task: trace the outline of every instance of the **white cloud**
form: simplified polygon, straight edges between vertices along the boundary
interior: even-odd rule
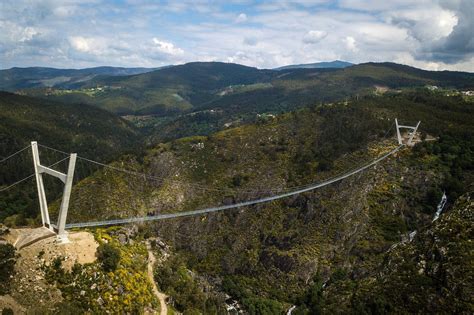
[[[431,0],[419,0],[415,1],[411,0],[391,0],[387,1],[377,0],[339,0],[339,7],[353,10],[368,11],[390,11],[399,9],[404,8],[416,6],[420,6],[420,7],[429,5],[434,2]]]
[[[69,38],[69,41],[72,47],[77,50],[83,52],[88,52],[92,49],[91,48],[90,40],[87,39],[81,36],[74,36]]]
[[[39,34],[37,30],[35,28],[31,27],[27,27],[22,30],[20,38],[19,37],[18,41],[23,42],[27,41],[32,40],[34,36]]]
[[[3,67],[22,66],[88,67],[101,65],[136,66],[155,66],[200,60],[232,61],[260,67],[271,68],[291,63],[305,63],[341,59],[354,62],[381,61],[395,61],[430,69],[450,69],[474,71],[474,33],[472,29],[474,18],[472,0],[393,0],[389,1],[369,0],[308,0],[295,1],[285,0],[256,4],[246,0],[230,6],[218,1],[173,1],[158,3],[148,0],[133,0],[129,3],[70,0],[0,0],[0,59]]]
[[[249,46],[253,46],[257,45],[258,41],[256,38],[252,37],[245,37],[243,41],[244,44]]]
[[[317,30],[311,30],[304,36],[303,41],[303,42],[311,44],[314,44],[319,42],[327,36],[329,34],[325,31]]]
[[[371,49],[379,51],[397,51],[400,49],[406,49],[409,44],[409,36],[407,30],[401,27],[394,25],[389,25],[381,23],[365,22],[367,23],[357,23],[351,28],[352,34],[357,34],[358,41]]]
[[[173,55],[181,55],[185,52],[183,50],[177,47],[175,47],[173,43],[164,41],[157,38],[153,38],[154,47],[157,51],[168,54]]]
[[[348,36],[344,38],[343,41],[344,42],[347,49],[353,52],[357,52],[358,50],[356,43],[356,41],[352,36]]]
[[[11,43],[13,46],[16,43],[21,42],[23,43],[31,40],[40,35],[40,31],[37,28],[28,26],[25,27],[14,22],[8,21],[0,21],[0,28],[3,32],[0,32],[0,42],[3,44]]]
[[[455,13],[451,11],[443,9],[440,7],[436,6],[428,10],[422,8],[407,10],[401,10],[390,12],[389,21],[393,24],[406,28],[413,37],[420,41],[433,41],[449,35],[458,22],[458,19]]]
[[[102,54],[107,53],[107,49],[109,48],[107,44],[107,40],[103,38],[88,37],[78,36],[72,36],[68,38],[70,44],[72,48],[79,52],[98,55]]]
[[[246,14],[244,13],[240,13],[235,20],[236,23],[241,23],[246,22],[248,18]]]
[[[72,5],[68,6],[60,6],[56,7],[53,11],[54,15],[63,18],[71,16],[75,14],[78,8],[76,6]]]

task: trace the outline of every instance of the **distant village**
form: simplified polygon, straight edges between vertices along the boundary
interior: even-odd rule
[[[455,90],[451,90],[445,95],[450,96],[458,95],[460,94],[466,96],[474,96],[474,91],[470,90],[463,91]],[[443,90],[445,90],[444,89],[435,85],[427,85],[426,88],[432,91]]]

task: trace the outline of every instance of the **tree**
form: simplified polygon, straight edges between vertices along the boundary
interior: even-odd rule
[[[307,299],[307,303],[310,309],[312,314],[321,314],[324,303],[323,288],[323,284],[322,280],[318,274],[314,279],[314,283],[308,292]]]
[[[15,259],[15,248],[10,244],[0,244],[0,295],[8,293],[10,285],[10,276],[14,273]]]
[[[262,298],[253,298],[243,299],[243,303],[251,315],[263,315],[280,314],[284,311],[280,303],[274,300]]]
[[[97,254],[99,260],[102,264],[103,269],[106,271],[112,271],[116,270],[117,267],[120,260],[120,250],[116,248],[109,244],[104,243],[104,244],[99,245]]]
[[[5,308],[3,309],[1,314],[4,315],[13,315],[14,313],[12,309],[10,308]]]

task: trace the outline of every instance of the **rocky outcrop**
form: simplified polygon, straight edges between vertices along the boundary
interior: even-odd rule
[[[427,226],[414,236],[412,242],[404,242],[385,254],[385,260],[374,278],[363,278],[358,281],[346,280],[333,283],[326,288],[325,296],[338,303],[328,303],[326,310],[330,313],[335,310],[350,310],[398,313],[418,313],[422,314],[441,313],[472,314],[474,310],[474,270],[472,266],[474,259],[474,245],[472,241],[474,237],[474,193],[469,193],[460,197],[454,206],[431,225]],[[356,289],[349,294],[350,298],[344,304],[344,289],[350,282]]]

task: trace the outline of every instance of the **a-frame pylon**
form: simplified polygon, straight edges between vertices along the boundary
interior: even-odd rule
[[[413,139],[418,128],[421,122],[419,120],[416,126],[412,126],[400,125],[399,126],[398,121],[396,117],[395,120],[397,135],[398,142],[400,145],[404,144],[403,141],[401,134],[400,129],[407,129],[411,130],[411,133],[407,142],[406,145],[411,146],[412,144]]]
[[[35,173],[42,221],[43,225],[52,231],[56,232],[58,240],[63,243],[68,242],[67,232],[65,231],[65,227],[69,203],[73,180],[74,173],[77,154],[73,153],[70,155],[67,174],[62,173],[51,168],[41,165],[40,160],[37,142],[33,141],[31,143]],[[58,218],[57,226],[51,224],[49,214],[48,207],[43,180],[43,173],[51,175],[60,179],[65,184]]]

